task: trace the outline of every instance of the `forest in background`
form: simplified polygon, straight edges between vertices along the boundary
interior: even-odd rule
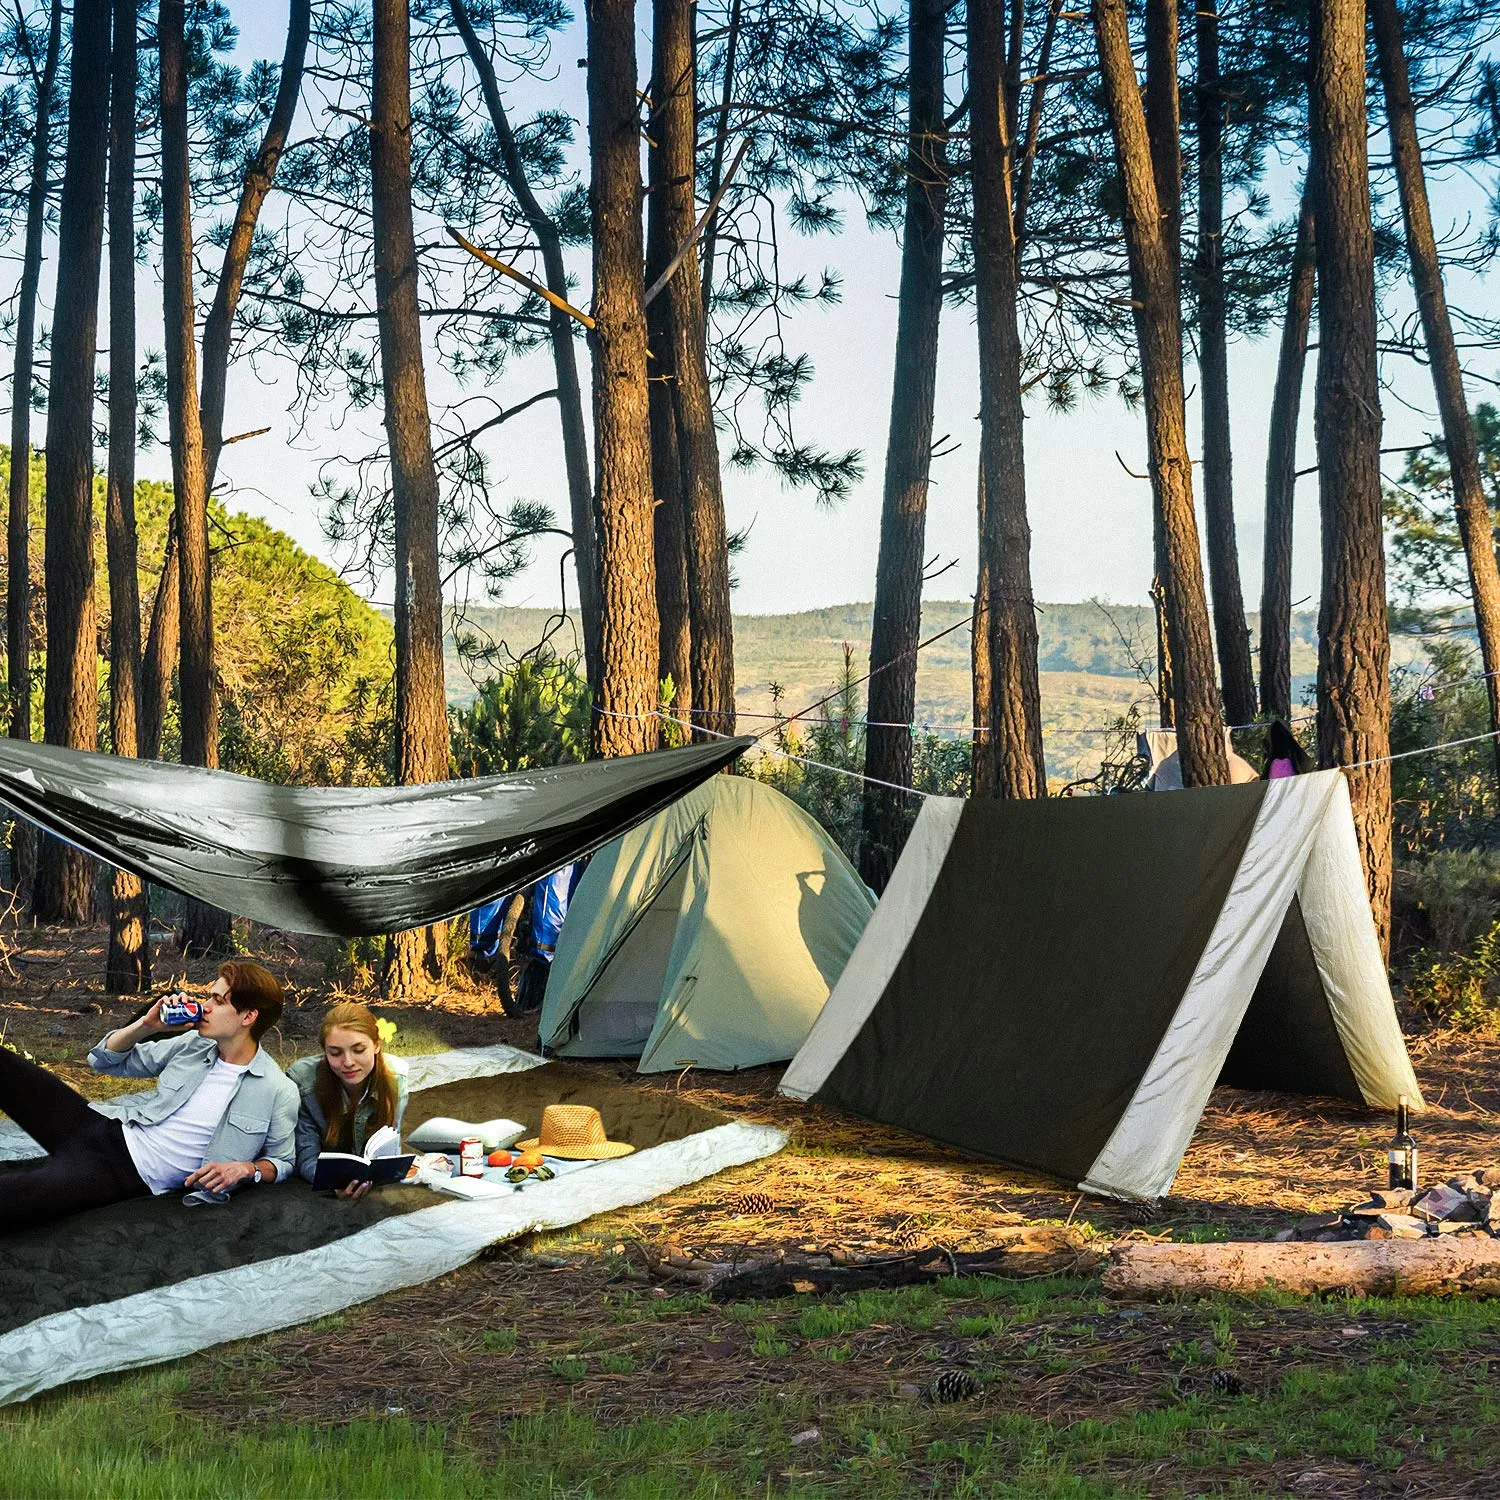
[[[1147,718],[1175,729],[1185,786],[1226,780],[1225,725],[1293,719],[1320,766],[1345,768],[1376,926],[1389,941],[1396,866],[1488,857],[1500,819],[1500,421],[1487,403],[1500,331],[1483,294],[1500,242],[1500,17],[1478,0],[1300,0],[1181,13],[1175,0],[1017,0],[955,8],[930,0],[591,0],[583,16],[583,93],[555,88],[577,18],[558,0],[290,0],[279,59],[239,49],[239,7],[216,0],[23,0],[0,21],[0,229],[12,250],[10,451],[46,456],[7,475],[6,682],[12,736],[286,778],[419,782],[568,758],[630,754],[763,724],[755,769],[825,817],[877,891],[891,875],[922,790],[1025,799],[1057,791],[1056,731],[1118,703],[1103,759],[1118,762]],[[1098,671],[1105,632],[1068,605],[1054,628],[1033,591],[1026,416],[1041,408],[1076,421],[1106,398],[1139,415],[1151,502],[1151,610],[1112,617],[1127,671]],[[872,608],[826,666],[819,621],[800,618],[801,655],[737,645],[725,472],[763,471],[798,503],[836,508],[875,461],[884,465]],[[817,372],[797,342],[801,312],[840,307],[839,229],[851,214],[899,240],[887,444],[879,458],[824,442],[797,419]],[[977,569],[968,612],[924,636],[924,596],[949,570],[925,545],[931,466],[953,440],[934,425],[940,348],[958,337],[977,352]],[[389,640],[333,591],[332,575],[236,513],[221,459],[237,442],[326,434],[312,505],[345,583],[391,605]],[[94,920],[97,872],[77,849],[18,832],[15,871],[38,921]],[[496,649],[473,626],[544,544],[559,544],[557,629]],[[1264,339],[1278,351],[1262,481],[1232,454],[1230,344]],[[543,408],[555,416],[560,483],[545,500],[519,498],[503,479],[508,423]],[[149,962],[139,880],[110,875],[111,987],[140,988]],[[1291,593],[1293,517],[1317,498],[1321,578],[1312,640]],[[385,983],[412,994],[441,982],[445,954],[435,930],[393,935]],[[1259,611],[1244,594],[1239,517],[1254,506],[1265,538]],[[237,431],[230,388],[260,379],[290,402]],[[182,938],[197,953],[228,941],[228,914],[192,903]],[[1422,403],[1427,437],[1386,443],[1382,405]],[[475,699],[451,715],[445,640],[451,620]],[[968,735],[928,732],[924,705],[954,706],[966,683]],[[165,441],[171,487],[137,484],[138,453]],[[790,266],[794,238],[828,250],[821,275]],[[257,563],[277,587],[250,585],[239,558]]]

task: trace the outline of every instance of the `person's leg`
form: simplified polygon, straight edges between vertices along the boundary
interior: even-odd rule
[[[145,1194],[148,1190],[135,1169],[118,1122],[91,1112],[93,1122],[73,1135],[58,1152],[38,1167],[0,1173],[0,1234],[34,1227],[80,1212]]]
[[[102,1117],[89,1108],[86,1099],[49,1071],[6,1047],[0,1047],[0,1109],[38,1142],[48,1153],[52,1153],[77,1132]]]

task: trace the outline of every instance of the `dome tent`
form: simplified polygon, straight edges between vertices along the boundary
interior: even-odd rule
[[[557,947],[539,1026],[542,1047],[563,1056],[639,1056],[641,1073],[689,1066],[726,1070],[784,1061],[799,1049],[874,911],[874,899],[839,848],[810,816],[777,791],[747,777],[717,775],[594,855],[574,895]]]

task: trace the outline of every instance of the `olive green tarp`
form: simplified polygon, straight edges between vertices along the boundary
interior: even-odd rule
[[[0,739],[0,801],[46,830],[142,878],[240,915],[290,931],[345,937],[395,932],[448,919],[529,883],[591,851],[667,805],[739,756],[753,742],[739,738],[638,755],[460,781],[393,787],[312,787],[276,785],[226,772]]]
[[[1371,911],[1343,772],[1325,771],[1272,781],[1178,792],[1032,801],[928,799],[872,921],[779,1091],[822,1103],[1072,1182],[1090,1192],[1143,1200],[1166,1194],[1215,1082],[1337,1096],[1378,1108],[1421,1099],[1397,1020]]]
[[[696,1067],[727,1070],[787,1060],[801,1045],[871,917],[875,901],[842,852],[814,820],[776,790],[744,776],[716,776],[595,854],[574,895],[552,965],[538,1031],[543,1047],[564,1056],[639,1056],[640,1072]]]

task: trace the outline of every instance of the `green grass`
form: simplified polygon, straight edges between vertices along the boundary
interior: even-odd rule
[[[1250,1496],[1327,1465],[1355,1465],[1366,1483],[1478,1489],[1500,1466],[1500,1400],[1490,1365],[1500,1344],[1500,1303],[1428,1300],[1302,1303],[1280,1296],[1129,1312],[1102,1301],[1092,1281],[964,1281],[821,1301],[801,1298],[724,1310],[749,1334],[751,1363],[784,1379],[703,1411],[631,1420],[596,1420],[585,1408],[591,1381],[602,1375],[669,1382],[624,1351],[598,1348],[599,1322],[545,1351],[541,1368],[564,1381],[543,1413],[506,1420],[502,1403],[480,1399],[427,1425],[380,1407],[327,1427],[280,1424],[252,1405],[228,1405],[232,1430],[187,1402],[197,1384],[219,1394],[229,1360],[241,1371],[265,1341],[158,1370],[95,1381],[0,1411],[0,1495],[35,1497],[386,1497],[595,1497],[599,1500],[734,1500],[757,1495],[874,1500],[923,1495],[1013,1500],[1204,1493]],[[841,1392],[840,1381],[898,1333],[931,1365],[957,1361],[975,1372],[985,1392],[982,1402],[950,1406]],[[610,1313],[654,1315],[683,1337],[702,1328],[707,1308],[701,1297],[637,1301],[615,1297]],[[1132,1378],[1134,1397],[1088,1404],[1087,1383],[1110,1375]],[[485,1330],[483,1349],[524,1359],[514,1327]],[[1244,1395],[1214,1395],[1209,1377],[1229,1367],[1247,1381]],[[1072,1381],[1069,1401],[1030,1398],[1036,1380]]]

